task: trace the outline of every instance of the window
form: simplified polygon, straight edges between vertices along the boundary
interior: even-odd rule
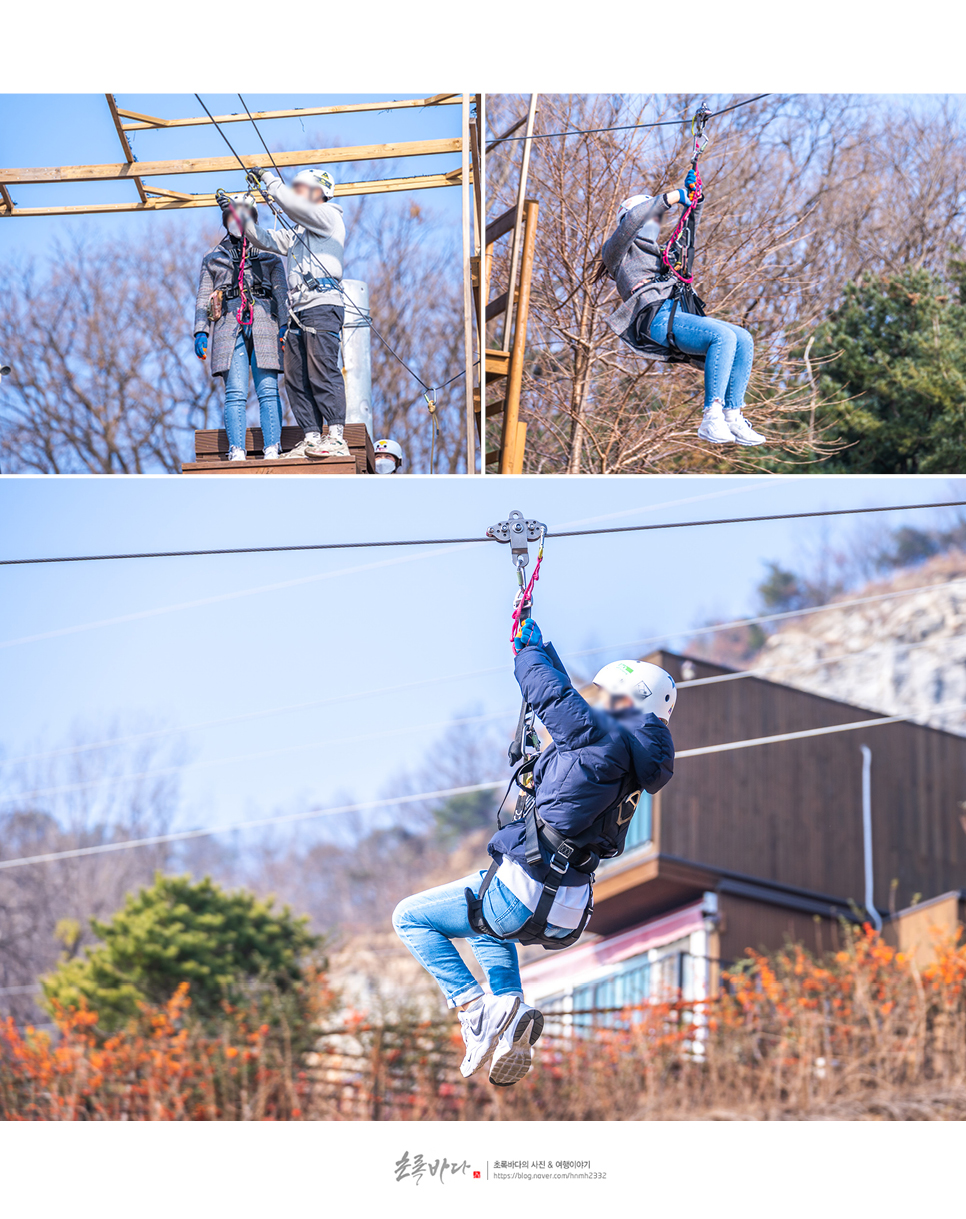
[[[552,1031],[558,1033],[566,1027],[589,1030],[596,1027],[626,1027],[629,1018],[620,1009],[637,1007],[648,1002],[669,1003],[694,997],[699,970],[691,953],[691,937],[689,936],[657,948],[649,950],[622,963],[606,975],[574,986],[571,990],[538,1001],[538,1007],[551,1019]],[[630,1011],[630,1023],[640,1022],[643,1013]]]

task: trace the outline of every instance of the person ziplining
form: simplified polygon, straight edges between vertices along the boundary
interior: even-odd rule
[[[620,855],[641,793],[656,794],[673,776],[674,748],[668,725],[678,693],[672,676],[654,664],[629,660],[608,663],[596,676],[594,706],[575,689],[559,656],[531,616],[533,588],[538,576],[546,528],[515,514],[489,532],[500,541],[513,541],[520,591],[515,602],[511,633],[515,676],[523,696],[523,707],[510,757],[519,794],[513,818],[504,824],[497,813],[498,829],[488,843],[491,867],[400,901],[391,920],[402,942],[439,985],[449,1008],[457,1010],[466,1053],[459,1070],[467,1079],[489,1064],[488,1080],[499,1087],[515,1084],[530,1071],[534,1045],[543,1031],[544,1014],[524,1001],[516,944],[541,944],[548,949],[566,948],[578,940],[592,915],[594,874],[601,860]],[[475,978],[452,943],[465,938],[486,976],[488,992]],[[540,531],[540,554],[529,584],[523,582],[528,543]],[[538,719],[552,739],[541,752],[533,721]],[[510,533],[523,521],[523,541]]]
[[[666,363],[686,362],[704,370],[705,382],[703,413],[697,435],[712,444],[737,443],[746,447],[766,444],[766,437],[755,431],[744,417],[744,399],[753,366],[754,346],[751,334],[743,327],[706,315],[704,303],[693,289],[695,237],[705,198],[698,162],[705,143],[704,128],[711,113],[703,106],[693,121],[694,142],[691,165],[682,188],[655,195],[639,193],[622,200],[616,228],[602,248],[597,278],[611,277],[624,303],[608,320],[609,327],[636,352]],[[661,244],[661,223],[676,204],[683,209],[669,239]]]

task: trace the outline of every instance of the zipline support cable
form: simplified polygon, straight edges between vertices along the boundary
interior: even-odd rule
[[[157,558],[206,557],[221,555],[275,553],[410,546],[482,543],[492,541],[509,541],[489,531],[483,536],[446,538],[410,539],[378,541],[336,542],[248,547],[229,547],[206,549],[42,557],[36,558],[0,559],[0,566],[35,565],[39,564]],[[909,504],[898,504],[861,508],[831,509],[792,513],[779,513],[736,518],[682,521],[630,526],[611,526],[592,529],[552,531],[546,528],[545,538],[583,537],[712,526],[759,523],[903,511],[966,507],[965,500]]]

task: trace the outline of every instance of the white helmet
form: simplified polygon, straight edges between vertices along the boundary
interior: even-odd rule
[[[641,204],[651,200],[653,196],[646,194],[639,194],[626,198],[621,202],[618,214],[618,224],[622,221],[627,212],[633,208]]]
[[[611,695],[630,697],[637,709],[643,713],[652,712],[667,724],[675,706],[677,694],[675,682],[669,674],[658,666],[644,661],[615,661],[603,667],[594,678],[595,684]]]
[[[402,462],[404,458],[403,450],[398,443],[390,439],[381,439],[374,445],[374,451],[376,455],[383,454],[390,454]]]
[[[331,199],[335,193],[335,182],[331,175],[326,171],[316,168],[302,169],[293,179],[293,185],[302,184],[321,189],[326,199]]]

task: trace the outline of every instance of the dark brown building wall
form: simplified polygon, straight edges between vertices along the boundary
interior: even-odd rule
[[[876,905],[889,909],[891,879],[899,881],[893,901],[898,907],[909,905],[917,893],[926,897],[966,886],[966,834],[960,821],[960,802],[966,800],[966,738],[908,724],[898,724],[678,761],[672,782],[661,792],[658,850],[664,854],[862,903],[864,899],[860,746],[867,743],[872,751],[872,807]],[[876,713],[755,678],[681,690],[671,726],[677,750],[877,718]],[[664,652],[653,658],[680,680],[682,658]],[[725,671],[719,667],[692,661],[698,678]]]
[[[719,949],[722,966],[726,969],[735,962],[747,956],[749,951],[779,950],[787,941],[802,944],[809,952],[820,954],[840,948],[841,930],[836,921],[810,915],[722,893],[719,898]]]

